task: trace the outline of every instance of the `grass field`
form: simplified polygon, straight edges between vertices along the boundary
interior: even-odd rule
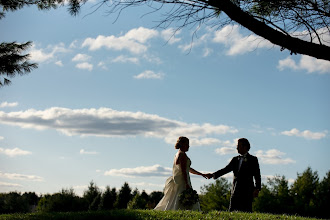
[[[261,213],[250,213],[234,212],[214,211],[207,213],[192,211],[165,211],[143,210],[112,210],[110,211],[84,212],[50,213],[41,213],[19,214],[12,214],[0,215],[0,219],[8,219],[12,220],[25,219],[40,219],[47,220],[60,219],[81,220],[90,219],[94,219],[129,220],[172,220],[185,219],[189,220],[210,219],[208,220],[215,219],[231,220],[242,219],[258,220],[263,219],[275,220],[282,219],[307,220],[317,219],[315,218],[309,218],[296,216],[284,215],[277,215]]]

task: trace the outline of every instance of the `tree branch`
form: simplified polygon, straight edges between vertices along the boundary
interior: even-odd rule
[[[279,46],[282,48],[286,48],[292,52],[290,53],[296,53],[308,55],[316,58],[330,61],[330,47],[310,42],[305,41],[280,32],[270,27],[266,24],[262,22],[257,20],[252,16],[242,10],[234,4],[229,0],[210,0],[208,3],[209,5],[217,8],[226,13],[228,17],[240,24],[254,33],[268,40],[274,44]]]

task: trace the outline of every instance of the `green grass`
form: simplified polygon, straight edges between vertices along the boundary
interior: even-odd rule
[[[238,219],[245,220],[258,220],[262,219],[271,220],[285,219],[304,220],[311,220],[317,218],[309,218],[296,216],[282,215],[277,215],[261,213],[250,213],[218,211],[214,211],[206,213],[194,211],[165,211],[143,210],[113,210],[109,211],[85,212],[71,212],[63,213],[65,212],[55,213],[40,213],[18,214],[10,214],[0,215],[0,219],[8,219],[12,220],[25,219],[44,219],[48,220],[63,219],[76,220],[95,219],[128,220],[176,220],[180,219],[189,220],[211,220],[215,219],[220,220],[234,220]]]

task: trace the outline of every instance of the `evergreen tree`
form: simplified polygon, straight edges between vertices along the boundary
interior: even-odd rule
[[[156,206],[162,198],[164,194],[162,193],[164,192],[158,191],[155,191],[151,192],[149,196],[149,200],[147,205],[148,209],[152,209],[156,207]]]
[[[90,211],[94,211],[98,210],[99,207],[101,202],[101,194],[98,194],[94,199],[92,203],[90,205],[88,209]]]
[[[112,188],[111,190],[109,186],[106,186],[106,190],[105,191],[102,195],[101,202],[100,200],[99,210],[110,210],[114,208],[114,205],[116,201],[117,197],[117,195],[116,188]]]
[[[144,191],[140,194],[138,191],[135,195],[131,201],[129,201],[127,209],[145,209],[147,208],[147,204],[149,199],[149,197],[145,191]]]
[[[87,208],[89,209],[94,207],[91,206],[95,199],[99,196],[100,196],[101,192],[97,185],[92,181],[91,181],[89,185],[87,190],[85,191],[84,192],[83,197],[85,200],[87,204]],[[94,203],[93,205],[95,205]]]
[[[23,50],[24,51],[31,46],[31,41],[21,44],[14,42],[9,43],[3,42],[0,45],[0,87],[7,85],[8,85],[12,82],[7,77],[12,78],[16,76],[17,74],[22,75],[30,72],[32,69],[37,68],[37,64],[28,62],[29,56],[29,54],[22,54]]]
[[[319,184],[317,188],[316,198],[317,200],[317,212],[318,216],[323,218],[330,219],[330,213],[329,209],[330,201],[330,171],[328,171],[323,179]]]
[[[305,216],[315,216],[317,215],[316,210],[316,189],[318,188],[319,180],[317,172],[313,172],[311,168],[309,167],[301,174],[297,173],[297,178],[293,184],[291,190],[290,189],[292,197],[293,196],[295,211],[297,214]]]
[[[128,202],[132,199],[131,188],[130,188],[128,183],[126,181],[124,184],[119,191],[119,192],[116,203],[116,208],[122,209],[126,209],[127,207]]]
[[[253,206],[253,211],[259,212],[272,213],[274,212],[275,200],[275,199],[268,186],[264,184],[262,184],[262,187],[257,198],[254,199]]]
[[[268,180],[268,184],[269,184],[271,188],[271,192],[275,200],[273,205],[275,210],[271,213],[285,213],[287,214],[292,212],[293,200],[293,199],[290,194],[289,185],[288,187],[288,182],[285,178],[285,176],[279,177],[281,176],[276,176],[273,178]]]

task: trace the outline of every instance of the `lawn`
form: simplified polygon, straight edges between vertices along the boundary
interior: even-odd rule
[[[185,219],[189,220],[210,219],[221,219],[225,220],[248,219],[252,220],[256,219],[260,220],[261,219],[281,219],[310,220],[317,218],[309,218],[296,216],[284,215],[277,215],[261,213],[246,213],[238,212],[214,211],[206,213],[194,211],[165,211],[143,210],[112,210],[110,211],[82,212],[43,213],[15,214],[8,214],[0,215],[0,219],[8,219],[12,220],[25,219],[45,219],[49,220],[58,219],[82,220],[85,219],[100,219],[123,220],[142,220],[146,219],[151,220],[172,220]]]

